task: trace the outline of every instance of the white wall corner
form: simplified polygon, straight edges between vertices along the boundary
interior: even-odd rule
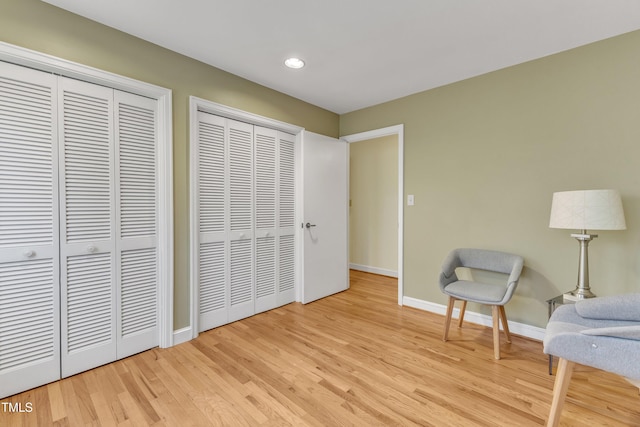
[[[511,333],[540,341],[544,339],[545,329],[526,324],[513,321],[508,321],[509,329]],[[444,305],[431,302],[410,297],[403,296],[403,305],[442,315],[446,315],[446,306]],[[474,323],[492,328],[492,320],[491,316],[467,310],[465,314],[465,322]],[[454,307],[454,318],[459,315],[459,309]]]

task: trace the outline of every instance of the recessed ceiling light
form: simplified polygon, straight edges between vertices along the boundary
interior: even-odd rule
[[[285,60],[285,65],[290,68],[295,69],[299,69],[305,66],[305,62],[302,60],[298,58],[293,57]]]

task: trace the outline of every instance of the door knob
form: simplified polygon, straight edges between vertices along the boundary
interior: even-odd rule
[[[316,224],[312,224],[308,222],[305,225],[306,228],[308,229],[312,227],[316,227]]]

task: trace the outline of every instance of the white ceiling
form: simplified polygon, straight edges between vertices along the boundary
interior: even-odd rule
[[[43,0],[52,4],[326,109],[341,114],[461,80],[635,30],[640,29],[640,1],[634,0],[200,0]],[[300,70],[288,70],[282,62],[289,56],[298,56],[306,61],[307,66]]]

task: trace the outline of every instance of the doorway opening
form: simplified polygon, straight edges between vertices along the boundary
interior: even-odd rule
[[[397,191],[396,195],[397,219],[397,256],[398,300],[399,305],[403,305],[403,242],[404,184],[404,148],[403,125],[398,125],[340,137],[350,144],[360,142],[365,145],[368,140],[373,144],[380,143],[382,137],[397,137]],[[362,247],[367,246],[361,242],[350,242],[350,249],[353,245],[356,252],[364,253]],[[394,270],[383,267],[378,270],[370,269],[367,271],[380,274],[388,274]],[[350,258],[350,263],[359,264]],[[378,212],[377,215],[384,215],[386,214]],[[352,149],[356,147],[352,145]]]

